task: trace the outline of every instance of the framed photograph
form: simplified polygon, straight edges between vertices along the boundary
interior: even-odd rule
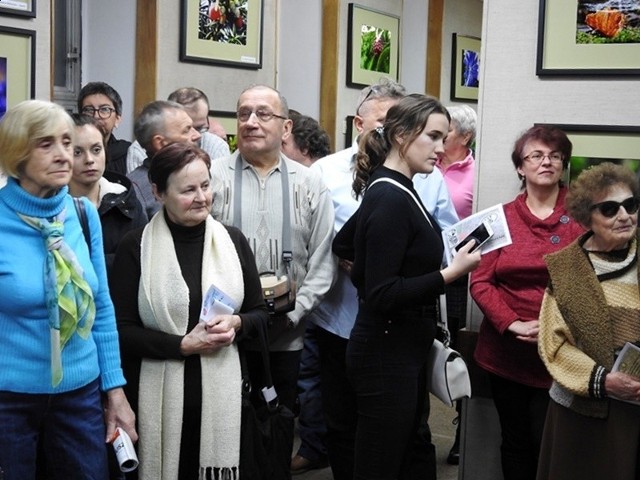
[[[211,133],[220,134],[223,130],[231,152],[232,154],[237,148],[237,126],[236,113],[229,111],[221,111],[209,110],[209,116],[210,130],[211,132],[214,124],[218,131]]]
[[[381,77],[386,77],[398,82],[399,49],[400,41],[400,21],[399,17],[350,3],[348,18],[347,73],[347,86],[363,88],[369,85],[378,83]]]
[[[606,161],[625,165],[640,177],[640,126],[585,125],[553,124],[565,132],[573,144],[572,156],[570,160],[565,179],[567,183],[576,178],[585,169]]]
[[[538,41],[536,71],[538,76],[553,75],[640,75],[640,0],[632,0],[617,2],[612,6],[610,2],[593,2],[585,0],[540,0],[538,24]]]
[[[259,69],[262,65],[263,0],[181,0],[180,61],[222,65],[240,68]]]
[[[480,57],[481,41],[479,38],[455,34],[452,35],[452,60],[451,85],[450,94],[451,100],[469,102],[478,102]]]
[[[0,0],[0,14],[34,18],[36,15],[36,0]]]
[[[8,27],[0,26],[0,119],[7,110],[22,101],[35,97],[35,31]]]

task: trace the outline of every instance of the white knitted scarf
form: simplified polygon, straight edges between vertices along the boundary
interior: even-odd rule
[[[143,359],[140,374],[138,420],[140,465],[138,477],[142,480],[174,480],[178,478],[184,394],[184,361]],[[241,372],[237,346],[233,344],[212,354],[200,356],[202,372],[202,406],[200,452],[200,478],[238,478],[241,408]],[[177,335],[186,335],[188,322],[189,292],[181,272],[170,230],[161,211],[146,226],[141,239],[141,274],[138,296],[140,316],[145,327]],[[240,306],[244,297],[244,284],[241,266],[236,249],[226,229],[209,216],[206,221],[202,267],[202,295],[212,283],[224,292]]]

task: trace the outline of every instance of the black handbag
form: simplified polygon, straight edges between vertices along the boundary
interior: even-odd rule
[[[291,478],[290,467],[293,440],[292,436],[294,417],[291,411],[286,407],[278,404],[278,398],[272,382],[267,344],[267,334],[266,325],[260,323],[258,327],[261,351],[264,369],[264,377],[267,383],[262,390],[261,398],[264,399],[264,404],[256,408],[251,401],[251,389],[259,386],[251,384],[248,373],[245,357],[241,349],[241,359],[243,374],[243,383],[241,417],[240,476],[243,480],[286,480]]]

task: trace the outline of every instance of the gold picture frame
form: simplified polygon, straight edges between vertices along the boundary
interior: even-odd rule
[[[348,27],[347,66],[347,86],[361,88],[378,83],[381,77],[386,77],[398,82],[399,75],[400,17],[351,3],[349,4]]]
[[[452,33],[452,60],[451,83],[450,96],[453,101],[478,102],[481,41],[479,38]]]
[[[0,117],[10,108],[23,101],[35,97],[35,31],[10,27],[0,26]]]
[[[539,7],[537,56],[536,63],[536,74],[540,76],[563,75],[598,75],[602,76],[623,75],[640,75],[640,42],[624,43],[580,43],[577,39],[580,32],[578,21],[578,9],[581,3],[574,0],[540,0]]]
[[[212,64],[249,69],[260,69],[262,65],[263,0],[237,0],[232,7],[229,0],[210,0],[206,2],[198,0],[181,0],[180,61],[198,63]]]

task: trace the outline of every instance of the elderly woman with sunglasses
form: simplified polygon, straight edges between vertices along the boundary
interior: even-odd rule
[[[523,192],[504,206],[513,244],[483,255],[480,265],[471,275],[470,288],[472,297],[484,313],[474,357],[479,366],[488,371],[493,399],[499,416],[502,437],[501,452],[502,469],[505,480],[530,480],[535,478],[539,447],[549,398],[548,391],[551,379],[537,353],[539,311],[548,278],[543,256],[567,246],[585,230],[569,216],[564,207],[566,188],[562,187],[561,179],[572,150],[572,144],[561,130],[547,126],[533,126],[516,141],[512,155],[512,161],[523,184]]]
[[[623,166],[604,163],[582,173],[572,184],[566,203],[569,214],[590,230],[563,250],[545,258],[551,279],[546,290],[540,314],[539,353],[553,379],[541,450],[538,479],[560,478],[564,480],[597,478],[640,479],[640,377],[612,370],[615,359],[626,342],[639,344],[640,338],[640,309],[637,226],[640,190],[635,174]]]

